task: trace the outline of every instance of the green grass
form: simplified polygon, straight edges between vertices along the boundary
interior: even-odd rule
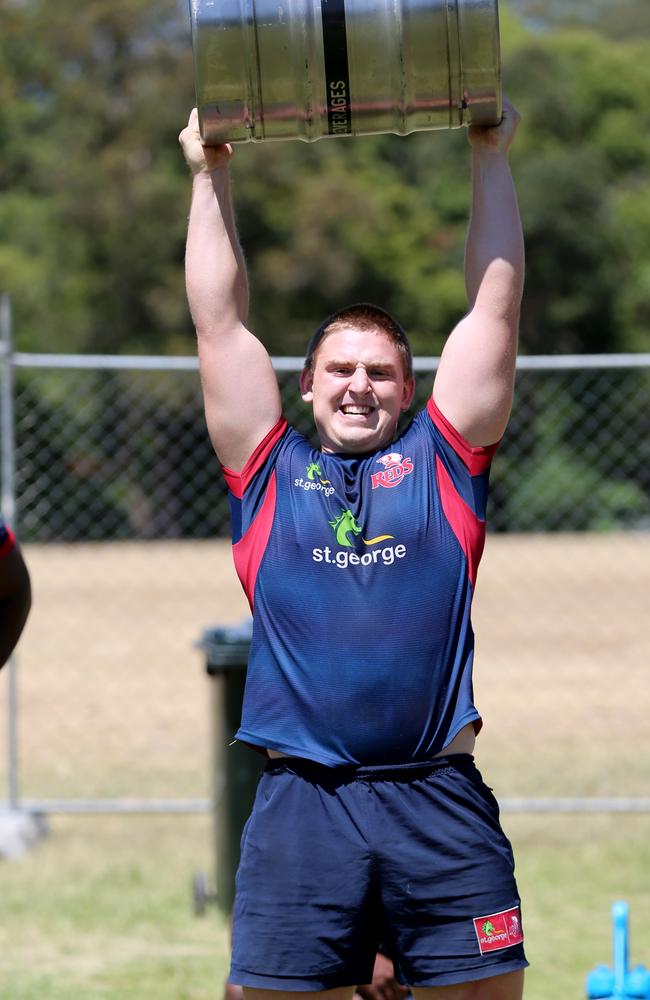
[[[196,871],[212,872],[214,864],[211,824],[208,817],[54,817],[49,838],[22,860],[0,863],[0,999],[5,1000],[84,1000],[97,997],[123,1000],[220,1000],[227,965],[228,935],[226,923],[213,909],[200,919],[192,913],[191,882]],[[514,844],[531,968],[527,975],[526,1000],[582,1000],[586,973],[596,964],[611,961],[610,911],[613,900],[627,898],[631,909],[631,960],[650,966],[650,816],[504,816],[504,825]]]
[[[650,816],[588,816],[506,816],[504,825],[513,843],[517,862],[517,877],[522,898],[527,952],[531,967],[527,974],[526,1000],[578,1000],[583,997],[586,974],[598,963],[612,963],[611,906],[616,899],[626,899],[630,905],[631,945],[630,956],[632,964],[650,964]]]
[[[212,875],[214,864],[208,817],[85,817],[52,819],[50,837],[24,859],[1,865],[0,998],[10,1000],[82,1000],[87,997],[170,1000],[211,1000],[220,996],[227,965],[228,937],[226,923],[213,909],[200,919],[193,915],[191,884],[196,870]]]

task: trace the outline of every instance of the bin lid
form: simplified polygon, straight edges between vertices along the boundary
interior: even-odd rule
[[[246,668],[249,654],[252,634],[252,618],[247,618],[238,625],[210,627],[205,629],[195,645],[206,654],[208,673],[213,672],[213,668]]]

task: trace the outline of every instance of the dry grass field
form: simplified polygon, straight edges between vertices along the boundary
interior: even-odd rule
[[[28,798],[203,797],[209,794],[212,729],[210,691],[203,655],[194,645],[205,627],[242,622],[249,612],[234,573],[228,542],[127,543],[28,547],[26,553],[33,577],[34,607],[18,656],[19,732],[22,794]],[[648,721],[650,714],[650,534],[616,535],[490,536],[479,575],[474,621],[477,636],[476,697],[486,723],[477,747],[478,762],[500,796],[559,795],[647,795]],[[0,684],[0,710],[4,716],[5,684]]]

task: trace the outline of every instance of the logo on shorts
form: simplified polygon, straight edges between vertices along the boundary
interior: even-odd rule
[[[524,939],[521,923],[519,907],[517,906],[505,911],[476,918],[473,921],[481,955],[504,949],[522,943]]]
[[[391,489],[399,485],[405,477],[413,472],[413,461],[409,458],[405,458],[399,453],[394,452],[379,458],[377,462],[385,467],[381,471],[371,475],[372,489],[380,487]]]

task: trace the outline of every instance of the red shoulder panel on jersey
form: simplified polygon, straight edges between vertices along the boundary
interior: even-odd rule
[[[478,567],[485,546],[486,526],[485,522],[479,519],[458,493],[449,474],[440,458],[436,456],[436,470],[441,500],[444,513],[468,561],[468,573],[473,589],[475,586]]]
[[[226,467],[221,468],[228,487],[231,492],[237,499],[241,499],[249,483],[267,459],[272,449],[284,432],[287,426],[287,420],[282,416],[256,448],[244,466],[241,472],[237,473]]]
[[[237,574],[242,584],[252,612],[254,604],[254,593],[259,567],[267,546],[273,522],[276,503],[276,475],[275,470],[271,475],[263,502],[249,528],[239,541],[233,545],[233,556]]]
[[[487,447],[472,447],[447,419],[438,408],[431,397],[427,403],[427,410],[431,419],[447,441],[463,461],[472,476],[480,475],[487,470],[498,447],[499,442]]]

